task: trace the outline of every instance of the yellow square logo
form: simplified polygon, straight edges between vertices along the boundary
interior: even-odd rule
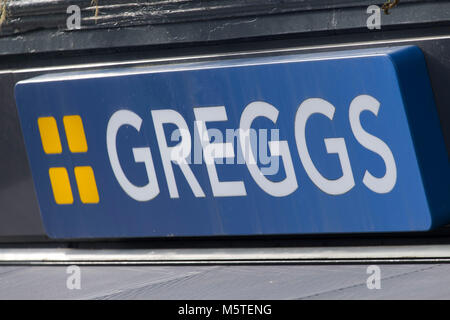
[[[68,148],[71,153],[87,153],[88,147],[82,119],[79,115],[68,115],[63,117],[64,130],[67,140]],[[76,183],[81,202],[85,204],[94,204],[99,202],[99,196],[96,182],[94,172],[91,166],[75,166],[74,173]],[[55,202],[60,205],[66,205],[74,203],[74,199],[68,171],[65,167],[51,167],[49,170],[49,177]],[[56,119],[51,116],[38,118],[38,126],[44,153],[50,155],[62,154],[63,149]]]

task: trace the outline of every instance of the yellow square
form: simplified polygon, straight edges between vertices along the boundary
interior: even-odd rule
[[[70,116],[64,116],[63,121],[64,125],[69,148],[72,153],[76,153],[87,152],[88,148],[87,144],[83,125],[81,117],[78,115],[72,115]]]
[[[73,197],[69,179],[68,174],[66,168],[62,167],[54,167],[49,169],[49,175],[52,187],[54,197],[56,204],[73,204]]]
[[[45,153],[48,154],[58,154],[62,152],[61,143],[56,121],[54,117],[39,117],[38,120],[38,125],[41,138],[42,145]]]
[[[93,170],[90,166],[80,166],[74,168],[75,175],[80,197],[82,203],[99,203],[99,197]]]

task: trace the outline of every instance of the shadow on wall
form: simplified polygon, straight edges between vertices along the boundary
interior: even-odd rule
[[[423,51],[425,56],[430,78],[441,126],[442,131],[450,162],[450,91],[448,88],[450,73],[450,56],[447,46],[441,46],[440,43],[430,41],[427,45],[434,47],[430,50]]]

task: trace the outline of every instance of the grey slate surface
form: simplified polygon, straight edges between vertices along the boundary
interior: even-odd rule
[[[0,299],[450,299],[450,264],[411,264],[409,265],[379,265],[381,269],[381,290],[368,290],[366,283],[368,277],[366,265],[264,265],[172,266],[81,266],[81,290],[68,290],[66,284],[68,276],[65,266],[0,266]]]

